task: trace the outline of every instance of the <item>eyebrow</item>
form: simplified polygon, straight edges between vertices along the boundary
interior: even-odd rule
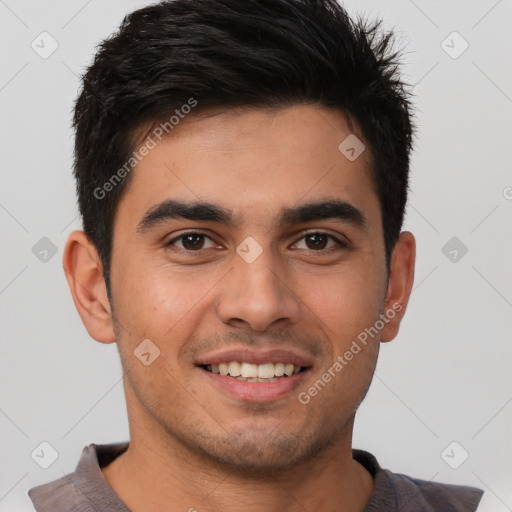
[[[235,219],[232,211],[219,205],[204,201],[188,202],[175,199],[168,199],[149,209],[138,224],[136,232],[143,233],[160,224],[172,219],[182,218],[193,221],[205,221],[219,223],[229,227],[237,227],[239,223]],[[331,219],[339,220],[361,228],[367,226],[367,220],[363,212],[349,202],[337,199],[332,199],[306,203],[282,209],[279,216],[273,224],[273,229],[295,224]]]

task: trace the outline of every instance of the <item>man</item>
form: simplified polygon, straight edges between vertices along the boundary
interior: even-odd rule
[[[409,157],[413,140],[410,99],[397,73],[398,54],[391,52],[392,33],[380,33],[379,23],[354,22],[334,0],[178,0],[146,7],[126,17],[118,33],[104,41],[85,77],[75,111],[75,174],[84,230],[69,235],[63,262],[74,303],[91,337],[102,343],[117,343],[122,363],[130,431],[130,443],[86,446],[74,473],[28,491],[37,511],[332,511],[475,511],[483,492],[476,488],[424,481],[382,469],[372,454],[351,448],[355,413],[370,387],[381,343],[396,337],[414,282],[415,238],[401,229],[407,196]]]

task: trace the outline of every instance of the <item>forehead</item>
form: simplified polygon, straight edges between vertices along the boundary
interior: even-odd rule
[[[310,203],[317,198],[338,198],[364,211],[371,217],[378,203],[370,170],[371,155],[357,126],[340,111],[312,105],[297,105],[277,110],[255,108],[219,111],[215,110],[184,118],[167,137],[161,140],[155,139],[153,147],[136,166],[118,208],[118,215],[131,217],[134,223],[152,208],[170,198],[193,202],[207,201],[231,210],[235,224],[260,221],[275,224],[277,215],[282,215],[283,207],[303,203]]]

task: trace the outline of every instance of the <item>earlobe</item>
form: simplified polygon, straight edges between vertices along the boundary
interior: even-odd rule
[[[74,303],[83,323],[91,337],[100,342],[105,343],[115,342],[115,336],[112,323],[110,306],[107,295],[105,282],[103,276],[103,268],[95,246],[90,241],[83,231],[74,231],[69,236],[66,243],[63,259],[63,266]]]
[[[401,233],[393,251],[384,312],[387,321],[381,332],[381,341],[385,342],[393,340],[398,333],[401,321],[405,313],[412,288],[414,280],[414,272],[416,252],[416,246],[415,239],[412,233],[406,231]]]

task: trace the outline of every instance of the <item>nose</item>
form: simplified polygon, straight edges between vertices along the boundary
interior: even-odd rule
[[[254,261],[249,262],[236,255],[232,269],[222,281],[222,285],[216,302],[217,312],[220,319],[226,324],[234,327],[242,323],[247,324],[252,330],[262,332],[267,330],[275,324],[293,324],[299,321],[301,306],[300,301],[293,291],[293,274],[286,271],[285,265],[277,260],[278,256],[274,254],[268,246]]]

